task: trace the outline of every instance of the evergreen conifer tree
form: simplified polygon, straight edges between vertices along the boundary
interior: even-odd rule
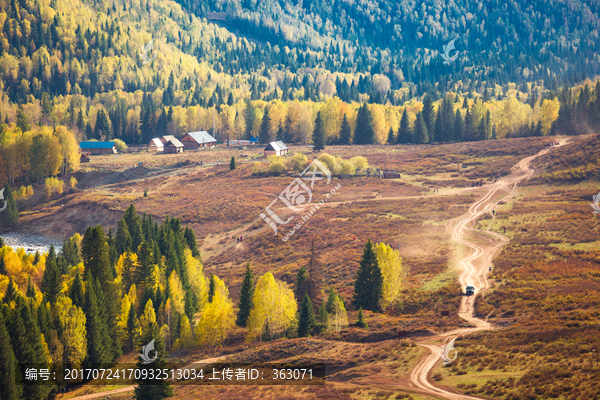
[[[464,136],[464,122],[462,116],[462,115],[459,109],[457,109],[455,115],[454,122],[453,135],[453,139],[456,141],[462,141]]]
[[[344,114],[340,130],[339,139],[340,144],[345,145],[350,145],[352,141],[352,135],[351,128],[348,121],[347,116],[348,115]]]
[[[108,329],[105,321],[102,317],[102,312],[98,303],[98,299],[96,293],[96,288],[93,282],[94,280],[90,272],[87,272],[84,311],[86,315],[87,347],[87,362],[94,363],[107,363],[111,361],[111,350],[108,346],[110,345],[110,337],[108,337]]]
[[[11,343],[7,328],[5,324],[5,319],[2,311],[0,307],[0,375],[3,379],[0,379],[0,388],[1,398],[5,400],[20,400],[22,392],[22,387],[18,386],[17,387],[15,365],[16,361],[14,352]]]
[[[395,144],[397,141],[393,128],[394,127],[390,127],[388,134],[387,143],[390,144]]]
[[[250,313],[252,306],[252,299],[254,292],[254,285],[253,274],[250,267],[250,263],[247,263],[246,269],[242,283],[239,300],[238,307],[239,310],[237,314],[236,324],[241,327],[245,327],[247,323]]]
[[[83,308],[84,302],[83,287],[83,283],[80,275],[79,270],[77,270],[69,294],[69,296],[72,301],[73,305],[78,307]]]
[[[427,127],[424,120],[422,112],[419,112],[416,119],[413,134],[413,143],[425,144],[429,142],[429,137]]]
[[[267,107],[263,116],[260,127],[259,134],[259,140],[261,144],[267,144],[273,141],[272,132],[271,119],[269,113],[269,108]]]
[[[408,114],[406,107],[405,106],[401,119],[397,137],[398,143],[403,144],[407,143],[412,142],[412,133],[410,129],[410,125],[409,121]]]
[[[363,105],[359,108],[357,117],[356,124],[355,132],[353,142],[355,144],[375,144],[375,133],[372,124],[371,114],[367,104],[363,102]]]
[[[428,94],[425,98],[423,104],[423,108],[421,112],[423,117],[423,119],[431,140],[435,140],[435,132],[434,134],[436,114],[434,109],[433,98]]]
[[[208,302],[211,303],[213,299],[215,292],[215,287],[216,283],[214,274],[211,274],[209,283],[208,296]]]
[[[320,111],[319,111],[315,120],[313,132],[313,136],[314,150],[317,151],[323,150],[325,146],[325,135],[323,119],[322,119]]]
[[[235,170],[237,168],[236,163],[236,161],[235,156],[232,156],[230,162],[230,167],[229,165],[230,170]]]
[[[313,304],[308,294],[305,294],[300,308],[298,323],[298,328],[297,332],[299,337],[304,337],[313,334],[318,326],[316,318],[314,313],[314,309]]]
[[[118,222],[115,242],[116,246],[117,254],[120,255],[126,252],[130,252],[132,249],[132,241],[130,233],[126,223],[124,219],[122,219]]]
[[[109,249],[102,226],[98,225],[99,226],[87,228],[82,240],[82,256],[85,268],[86,279],[89,271],[93,279],[98,278],[104,288],[113,277],[112,268],[110,264]]]
[[[19,214],[16,203],[14,199],[10,186],[7,182],[4,186],[3,196],[6,203],[6,209],[0,213],[0,227],[6,228],[15,226],[19,221]],[[0,208],[4,207],[5,203],[0,200]]]
[[[45,264],[45,269],[42,277],[41,290],[44,295],[44,298],[52,304],[54,304],[61,290],[62,283],[61,280],[61,275],[58,269],[57,263],[57,259],[54,246],[51,245]]]
[[[140,370],[140,379],[136,381],[137,385],[134,390],[134,394],[133,398],[137,400],[162,400],[173,396],[173,392],[170,381],[166,379],[151,379],[152,373],[143,373],[143,370],[161,370],[167,367],[166,358],[166,353],[162,337],[157,324],[152,322],[148,330],[140,339],[140,344],[143,346],[149,345],[154,340],[154,350],[156,353],[150,352],[149,356],[153,358],[155,354],[157,357],[152,363],[146,364],[140,356],[135,369]]]
[[[358,318],[356,325],[359,327],[363,328],[368,329],[368,324],[364,318],[362,307],[360,308],[359,309],[357,318]]]
[[[374,246],[370,238],[365,245],[359,267],[356,274],[354,285],[353,305],[357,308],[363,308],[372,311],[379,311],[382,294],[383,279],[376,255]]]

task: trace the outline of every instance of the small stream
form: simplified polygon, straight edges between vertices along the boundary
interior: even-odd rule
[[[15,250],[20,247],[24,248],[27,254],[33,254],[37,251],[42,253],[48,252],[51,245],[54,244],[57,253],[62,249],[62,242],[42,236],[34,235],[28,235],[20,233],[14,233],[12,232],[0,235],[7,246],[11,247]]]

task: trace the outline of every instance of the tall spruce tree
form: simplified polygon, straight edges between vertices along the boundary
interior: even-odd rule
[[[401,119],[397,137],[398,143],[403,144],[407,143],[412,142],[412,133],[410,128],[410,124],[407,109],[405,106]]]
[[[390,144],[395,144],[397,143],[396,136],[394,132],[393,127],[390,127],[388,134],[387,143]]]
[[[315,316],[313,304],[308,294],[305,294],[300,308],[298,320],[298,327],[297,332],[299,337],[305,337],[314,334],[318,326],[318,324]]]
[[[382,295],[383,279],[376,255],[374,246],[369,238],[364,248],[362,257],[355,277],[353,298],[352,302],[355,308],[361,308],[372,311],[379,311]]]
[[[350,145],[352,142],[352,133],[351,128],[348,121],[347,114],[344,114],[340,130],[339,139],[339,143],[343,145]]]
[[[464,123],[460,109],[457,109],[455,115],[454,122],[453,135],[453,139],[456,141],[463,141],[464,133]]]
[[[15,368],[16,360],[2,310],[0,309],[0,375],[3,379],[0,379],[0,397],[5,400],[20,400],[22,393],[22,387],[17,385]]]
[[[363,105],[359,108],[356,122],[356,126],[353,141],[354,144],[375,144],[375,134],[374,129],[372,123],[371,114],[369,109],[367,103],[363,103]]]
[[[69,296],[73,304],[78,307],[83,308],[84,302],[83,283],[80,274],[79,269],[77,269],[75,277],[72,284],[69,292]]]
[[[131,204],[126,210],[123,217],[127,225],[128,231],[131,237],[131,250],[136,251],[143,239],[142,226],[140,218],[133,203]]]
[[[314,150],[317,151],[323,150],[325,147],[325,133],[323,120],[319,111],[315,120],[313,132],[313,136]]]
[[[192,228],[190,227],[186,227],[184,231],[184,236],[187,245],[191,251],[193,257],[200,258],[200,254],[197,243],[196,237],[194,232]]]
[[[249,317],[252,306],[252,299],[254,292],[254,283],[253,274],[250,267],[250,263],[247,263],[246,269],[244,275],[240,292],[240,296],[238,306],[238,311],[236,320],[236,324],[241,327],[246,327],[247,321]]]
[[[51,245],[46,259],[44,272],[42,277],[41,290],[44,295],[44,298],[53,305],[55,303],[62,286],[62,282],[61,275],[58,269],[55,249],[53,245]]]
[[[109,282],[113,278],[112,269],[109,256],[109,248],[102,226],[96,226],[87,228],[82,240],[82,256],[85,268],[85,275],[87,279],[89,271],[93,279],[98,278],[103,287],[107,286]]]
[[[429,142],[429,137],[428,130],[423,117],[423,115],[420,111],[417,115],[413,132],[413,143],[425,144]]]
[[[435,136],[434,132],[435,124],[435,119],[436,115],[435,111],[432,97],[428,94],[425,98],[423,104],[422,114],[427,131],[431,139],[434,140]]]
[[[11,190],[10,186],[7,182],[4,186],[3,193],[4,202],[0,199],[0,209],[6,205],[4,211],[0,212],[0,227],[5,228],[12,227],[19,223],[19,214],[16,203]]]
[[[143,370],[161,370],[167,367],[166,358],[166,353],[162,337],[157,323],[151,323],[148,330],[143,335],[140,339],[140,345],[145,346],[154,341],[154,350],[156,353],[150,352],[149,357],[158,356],[152,363],[146,364],[142,358],[138,357],[136,369],[140,371],[140,379],[137,380],[137,385],[134,390],[134,394],[133,398],[137,400],[162,400],[173,396],[173,392],[170,381],[166,379],[149,379],[153,375],[149,373],[143,373]]]
[[[296,275],[295,286],[295,294],[297,302],[300,303],[309,289],[310,280],[308,275],[307,270],[304,266],[301,266],[298,271]]]
[[[132,248],[132,241],[127,224],[123,218],[118,223],[115,241],[117,253],[120,255],[126,252],[130,252]]]
[[[101,307],[98,303],[98,299],[94,282],[91,272],[87,272],[84,310],[86,317],[87,345],[87,354],[86,361],[92,363],[108,363],[112,361],[110,345],[112,345],[108,330],[107,324],[103,317]]]
[[[271,119],[269,113],[269,107],[266,107],[261,123],[260,127],[259,136],[259,140],[261,144],[266,144],[273,141],[273,136],[272,132]]]

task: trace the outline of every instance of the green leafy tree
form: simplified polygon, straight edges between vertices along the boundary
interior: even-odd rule
[[[381,271],[379,267],[374,246],[369,238],[364,248],[362,257],[355,278],[354,287],[353,304],[355,308],[363,308],[372,311],[379,311],[382,294],[383,279]]]
[[[254,293],[254,283],[253,274],[250,267],[250,263],[247,263],[246,269],[244,275],[240,292],[240,296],[238,306],[238,311],[237,315],[236,324],[241,327],[246,327],[247,322],[252,308],[252,300]]]
[[[298,327],[297,332],[299,337],[304,337],[314,334],[318,326],[314,311],[313,304],[308,294],[305,294],[301,305],[299,314],[298,323]]]
[[[235,170],[237,168],[235,156],[232,156],[230,162],[230,170]]]
[[[315,120],[313,132],[313,136],[314,150],[317,151],[323,150],[325,147],[325,133],[323,120],[319,111]]]

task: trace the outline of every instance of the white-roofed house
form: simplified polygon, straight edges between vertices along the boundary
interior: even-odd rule
[[[151,151],[160,152],[164,151],[164,145],[162,141],[158,138],[153,138],[149,144],[148,149],[149,153]]]
[[[275,142],[271,142],[265,147],[264,152],[264,156],[267,157],[274,155],[280,156],[284,155],[288,153],[288,148],[282,141],[279,141]]]
[[[186,149],[210,148],[216,146],[217,140],[213,137],[206,131],[199,131],[195,132],[188,132],[185,136],[180,139]]]

